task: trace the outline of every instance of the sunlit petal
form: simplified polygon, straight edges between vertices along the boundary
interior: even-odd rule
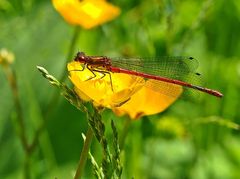
[[[103,0],[81,0],[83,1],[77,0],[52,0],[53,4],[55,8],[63,17],[68,23],[75,25],[79,25],[87,29],[100,25],[117,17],[120,13],[120,9],[117,7]]]

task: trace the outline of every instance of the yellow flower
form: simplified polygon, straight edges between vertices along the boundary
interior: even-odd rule
[[[110,73],[112,80],[112,87],[109,75],[108,73],[104,78],[101,78],[103,74],[95,72],[97,76],[89,80],[88,79],[93,76],[92,72],[87,69],[87,68],[82,71],[77,71],[83,68],[79,62],[72,62],[68,64],[68,70],[70,73],[70,78],[75,87],[75,90],[80,97],[84,100],[89,101],[93,101],[94,105],[99,106],[110,108],[118,115],[122,115],[127,114],[133,119],[137,119],[144,115],[149,115],[158,113],[163,111],[170,105],[181,95],[182,91],[182,87],[175,85],[171,85],[174,89],[175,93],[175,97],[168,96],[160,93],[145,86],[147,84],[143,78],[125,74],[117,73]]]
[[[4,48],[0,49],[0,64],[4,66],[6,66],[13,63],[14,59],[15,58],[13,53]]]
[[[75,25],[79,25],[87,29],[91,28],[104,23],[113,19],[119,15],[120,13],[120,9],[112,4],[108,3],[104,0],[52,0],[53,4],[55,8],[63,17],[68,23]]]

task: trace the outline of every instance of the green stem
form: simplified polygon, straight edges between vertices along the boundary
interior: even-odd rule
[[[131,123],[131,119],[129,118],[127,118],[124,124],[124,126],[123,130],[121,134],[119,145],[120,150],[121,152],[124,147],[125,142],[129,128]]]
[[[79,35],[80,30],[79,26],[76,26],[74,30],[73,36],[71,42],[71,43],[69,47],[69,51],[67,56],[65,64],[67,64],[68,63],[71,58],[72,60],[72,58],[75,48]],[[62,74],[60,80],[60,82],[64,82],[66,80],[67,74],[66,66],[64,65],[63,73]]]
[[[25,157],[24,170],[24,178],[26,179],[30,179],[31,178],[30,171],[30,156],[28,153]]]
[[[25,128],[24,123],[22,111],[20,103],[18,91],[17,86],[15,75],[11,68],[10,67],[6,67],[8,68],[5,68],[5,72],[11,88],[13,96],[14,103],[17,113],[17,120],[20,127],[20,138],[23,146],[27,149],[27,141],[25,132]]]
[[[80,29],[77,25],[74,30],[73,36],[70,44],[68,54],[66,58],[66,63],[65,61],[64,67],[62,71],[62,73],[59,81],[62,82],[64,82],[66,79],[67,75],[66,64],[68,63],[69,59],[71,59],[73,55],[74,50],[76,45],[77,40],[79,35]],[[47,110],[45,114],[45,117],[44,117],[46,120],[49,119],[52,113],[54,108],[53,106],[57,106],[55,105],[58,101],[60,96],[59,93],[54,93],[48,105]]]
[[[173,13],[172,11],[168,13],[166,19],[167,26],[166,31],[166,46],[168,56],[170,54],[172,54],[172,48],[173,32],[174,27],[173,20]],[[169,6],[171,6],[170,4]]]
[[[18,134],[23,148],[25,153],[25,157],[24,172],[25,179],[29,179],[30,177],[30,166],[29,164],[30,158],[32,151],[29,146],[27,139],[26,130],[25,128],[23,114],[21,106],[20,101],[17,84],[16,77],[15,73],[14,72],[11,67],[7,66],[8,67],[4,67],[4,69],[7,79],[8,80],[12,91],[14,103],[16,109],[17,115],[17,123],[19,128],[19,132],[16,133]]]
[[[89,150],[93,136],[93,132],[91,128],[92,127],[89,127],[86,135],[86,139],[85,139],[83,148],[81,154],[77,169],[75,174],[74,179],[80,179],[83,172],[83,169],[85,165],[88,155]]]

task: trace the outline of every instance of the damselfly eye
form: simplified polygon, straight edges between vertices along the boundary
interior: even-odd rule
[[[85,59],[85,53],[83,52],[78,52],[75,58],[74,57],[74,61],[81,61]]]

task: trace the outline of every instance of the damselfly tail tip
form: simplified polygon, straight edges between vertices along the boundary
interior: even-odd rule
[[[217,97],[222,98],[224,96],[221,92],[214,90],[212,90],[212,95],[216,96]]]
[[[216,90],[211,89],[202,87],[200,86],[191,85],[190,87],[194,89],[196,89],[203,92],[207,93],[213,96],[221,98],[222,96],[223,98],[223,94],[220,92]]]

